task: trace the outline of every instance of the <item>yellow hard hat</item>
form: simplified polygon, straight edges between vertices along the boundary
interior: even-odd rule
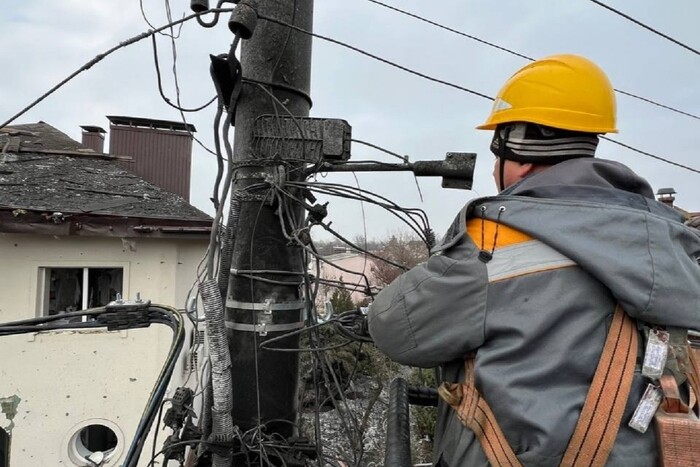
[[[485,123],[475,128],[493,131],[499,124],[517,122],[528,122],[566,130],[595,133],[616,133],[616,105],[613,87],[602,69],[588,59],[575,55],[564,54],[551,56],[533,62],[518,70],[503,86],[495,99],[491,113]]]

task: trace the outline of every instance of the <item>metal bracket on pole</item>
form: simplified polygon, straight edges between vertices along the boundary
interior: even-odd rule
[[[472,188],[474,168],[475,168],[476,154],[472,153],[452,152],[448,152],[444,161],[417,161],[413,163],[413,171],[416,176],[442,176],[442,188],[468,189]]]
[[[473,181],[473,175],[477,155],[473,153],[448,152],[444,161],[435,160],[421,161],[400,164],[378,163],[325,162],[316,170],[330,172],[370,172],[411,171],[417,176],[439,176],[443,178],[442,187],[447,188],[471,189]]]

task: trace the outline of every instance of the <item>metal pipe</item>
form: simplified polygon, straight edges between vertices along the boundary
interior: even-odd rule
[[[389,466],[411,466],[410,425],[408,397],[408,383],[402,378],[396,378],[390,383],[389,405],[387,421],[387,433],[386,442],[385,461],[384,465]]]

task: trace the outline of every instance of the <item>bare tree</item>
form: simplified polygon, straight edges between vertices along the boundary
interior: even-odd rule
[[[378,255],[402,266],[409,268],[417,265],[426,260],[428,256],[428,250],[425,244],[416,237],[403,233],[391,235],[391,238],[384,243]],[[402,273],[401,269],[384,261],[373,259],[371,269],[372,273],[379,283],[383,285],[388,285]]]

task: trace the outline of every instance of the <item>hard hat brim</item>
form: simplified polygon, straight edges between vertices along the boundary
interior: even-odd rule
[[[499,124],[520,122],[531,123],[566,130],[597,134],[618,133],[616,126],[596,126],[593,122],[598,119],[594,116],[590,116],[584,113],[561,110],[555,111],[548,110],[543,112],[539,109],[531,109],[512,109],[506,110],[492,114],[488,120],[482,124],[474,128],[481,130],[495,130]]]

